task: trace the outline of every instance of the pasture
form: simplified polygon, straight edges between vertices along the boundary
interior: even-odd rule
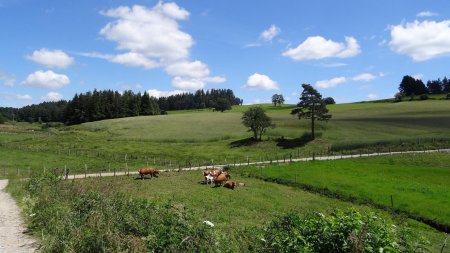
[[[329,106],[333,118],[328,122],[319,122],[317,126],[318,138],[311,142],[304,135],[310,131],[308,120],[300,120],[289,114],[294,105],[278,107],[270,105],[262,105],[277,127],[266,132],[262,142],[255,143],[248,139],[251,135],[241,124],[242,112],[249,106],[239,106],[223,113],[205,110],[169,112],[169,115],[135,117],[92,122],[70,127],[43,128],[38,124],[20,123],[1,125],[0,132],[0,153],[5,154],[0,164],[0,174],[3,178],[1,167],[13,173],[17,168],[27,169],[60,168],[66,166],[76,173],[84,173],[86,166],[89,171],[108,171],[114,168],[124,170],[126,166],[132,169],[148,165],[160,168],[184,167],[188,164],[230,164],[249,161],[284,159],[282,157],[306,157],[313,153],[346,152],[375,152],[375,151],[448,148],[450,137],[450,103],[446,99],[395,103],[379,103],[371,102],[333,105]]]
[[[329,213],[336,209],[342,209],[353,208],[363,213],[375,211],[381,216],[396,223],[408,225],[416,234],[425,236],[431,243],[430,249],[434,252],[439,252],[445,235],[421,223],[398,216],[392,216],[386,212],[380,211],[364,205],[354,204],[304,191],[298,188],[267,182],[257,179],[239,176],[235,171],[232,175],[232,180],[246,183],[246,186],[236,188],[232,190],[221,187],[216,188],[209,185],[203,185],[198,182],[202,180],[201,171],[193,172],[180,172],[162,173],[159,178],[141,180],[139,176],[127,177],[92,178],[65,182],[60,186],[56,192],[51,191],[47,194],[61,194],[75,196],[71,201],[75,203],[84,203],[81,197],[85,198],[93,193],[100,194],[101,198],[106,200],[112,198],[118,194],[126,198],[145,199],[157,203],[169,203],[178,210],[189,210],[200,224],[204,219],[213,222],[216,230],[226,235],[227,241],[231,248],[238,249],[242,243],[248,243],[244,232],[261,227],[278,215],[290,212],[301,214],[316,212]],[[24,200],[18,182],[8,188],[18,199]],[[67,210],[72,204],[66,203],[52,202],[56,210]],[[65,217],[64,222],[70,224],[72,222]],[[63,228],[54,228],[58,231],[63,232]],[[117,217],[119,223],[123,218]],[[53,201],[51,197],[45,201]],[[68,198],[62,198],[66,202]]]
[[[317,161],[276,166],[254,167],[242,168],[235,171],[246,175],[298,186],[319,192],[323,191],[333,193],[345,199],[351,199],[355,202],[366,203],[371,203],[382,207],[405,211],[416,217],[420,217],[435,221],[441,224],[450,225],[450,154],[419,154],[411,155],[389,156],[330,161]]]

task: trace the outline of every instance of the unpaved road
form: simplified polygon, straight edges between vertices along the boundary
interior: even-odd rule
[[[20,215],[20,211],[16,203],[9,194],[4,191],[4,190],[9,180],[0,180],[0,253],[22,253],[35,252],[38,245],[35,240],[28,235],[24,234],[26,230],[24,226]]]

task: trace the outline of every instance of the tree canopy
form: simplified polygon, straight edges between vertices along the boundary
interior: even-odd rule
[[[328,112],[325,101],[322,99],[322,95],[309,84],[302,84],[303,90],[300,97],[300,102],[298,103],[296,108],[291,111],[291,114],[297,115],[299,119],[305,118],[311,120],[311,135],[312,139],[315,139],[315,120],[321,121],[325,121],[329,120],[332,116]]]
[[[274,104],[274,106],[280,105],[281,107],[281,104],[284,104],[284,100],[285,102],[284,98],[282,94],[274,94],[272,97],[272,104]]]
[[[255,106],[257,107],[251,107],[246,111],[243,113],[242,120],[243,125],[249,128],[248,132],[253,132],[253,136],[254,140],[261,141],[262,137],[262,135],[267,129],[271,127],[276,127],[275,126],[272,122],[270,117],[266,115],[266,114],[263,108],[259,106]]]
[[[423,94],[426,94],[428,91],[422,80],[418,79],[414,79],[416,78],[407,75],[405,76],[404,76],[399,86],[399,91],[407,96],[411,96]]]

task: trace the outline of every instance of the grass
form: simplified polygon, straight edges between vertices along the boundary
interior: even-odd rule
[[[420,155],[412,155],[366,158],[332,161],[318,161],[303,163],[297,163],[281,166],[269,166],[262,168],[253,167],[245,169],[247,174],[281,182],[298,184],[304,187],[319,191],[323,190],[334,193],[347,199],[352,199],[357,202],[370,203],[388,208],[392,205],[390,196],[393,196],[393,209],[409,212],[412,216],[425,218],[441,224],[450,225],[450,167],[450,154],[422,154]]]
[[[390,148],[394,150],[448,148],[450,140],[450,118],[450,102],[446,100],[429,100],[397,103],[380,103],[376,102],[329,105],[333,117],[328,123],[320,122],[317,126],[318,138],[314,141],[302,137],[309,131],[309,120],[300,120],[289,114],[294,105],[274,106],[266,104],[262,105],[278,127],[269,129],[261,142],[256,143],[246,141],[252,135],[241,124],[242,113],[250,106],[237,106],[223,113],[206,110],[183,111],[169,112],[170,115],[133,117],[93,122],[75,126],[41,129],[39,124],[16,123],[0,125],[0,153],[5,155],[0,162],[0,177],[4,176],[1,169],[5,169],[12,172],[19,168],[27,169],[60,168],[66,166],[73,171],[84,172],[85,163],[90,171],[106,171],[114,168],[123,170],[127,166],[133,169],[148,165],[160,168],[171,168],[193,164],[228,164],[236,162],[277,159],[290,156],[297,157],[310,156],[312,152],[344,151],[353,150],[357,152],[373,152],[382,149],[386,151]],[[281,136],[284,140],[278,141]]]
[[[329,213],[338,208],[342,209],[353,208],[363,213],[375,210],[363,205],[353,204],[339,200],[307,192],[297,188],[263,181],[257,179],[242,177],[233,172],[232,179],[240,182],[244,182],[248,185],[231,190],[222,187],[216,188],[207,185],[203,185],[198,182],[202,179],[200,172],[175,172],[171,173],[164,173],[158,178],[143,180],[132,177],[123,177],[95,178],[71,181],[67,182],[79,194],[92,191],[99,192],[106,198],[119,192],[133,198],[143,198],[161,203],[169,201],[179,209],[191,209],[199,220],[208,220],[215,224],[217,230],[225,233],[230,238],[239,238],[240,234],[235,234],[245,228],[260,227],[270,221],[278,214],[293,212],[304,215],[313,212]],[[401,223],[406,222],[418,234],[426,236],[431,242],[431,252],[439,252],[445,235],[434,230],[416,221],[408,220],[378,211],[378,213],[384,217]],[[19,187],[15,183],[8,189],[13,192],[16,198],[21,199]]]

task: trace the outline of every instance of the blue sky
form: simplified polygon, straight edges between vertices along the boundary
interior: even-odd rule
[[[123,1],[109,0],[87,1],[0,0],[0,106],[20,107],[29,104],[73,98],[74,94],[99,89],[146,91],[155,96],[159,96],[198,89],[229,88],[247,104],[269,102],[273,94],[283,94],[287,103],[297,103],[302,83],[312,84],[325,96],[331,96],[339,103],[386,98],[391,97],[397,92],[399,83],[404,75],[411,75],[425,81],[450,75],[450,1],[399,0],[299,1],[214,0],[176,1]]]

